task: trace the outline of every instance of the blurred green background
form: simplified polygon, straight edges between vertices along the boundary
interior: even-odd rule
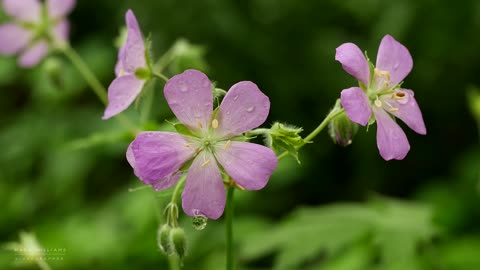
[[[197,46],[191,56],[174,63],[167,72],[168,77],[188,67],[202,68],[224,90],[240,80],[253,80],[272,101],[271,113],[266,126],[278,121],[304,127],[304,136],[317,126],[333,105],[341,90],[357,84],[334,59],[335,48],[345,42],[354,42],[374,59],[381,38],[389,33],[409,49],[414,59],[414,67],[403,86],[414,90],[429,133],[425,136],[417,135],[402,124],[412,147],[405,160],[385,162],[377,152],[374,129],[361,129],[351,146],[343,148],[333,144],[325,131],[300,152],[301,166],[289,157],[283,161],[265,189],[255,192],[236,192],[236,253],[239,269],[328,269],[332,270],[401,269],[480,269],[480,152],[478,130],[480,115],[476,119],[469,109],[480,82],[480,2],[476,0],[443,1],[423,0],[343,0],[253,0],[231,1],[207,0],[149,0],[108,1],[81,0],[71,15],[71,42],[106,86],[112,80],[117,51],[113,43],[124,23],[124,14],[128,8],[133,9],[145,35],[152,34],[154,54],[158,58],[179,38],[185,38]],[[55,269],[168,269],[167,260],[156,247],[156,232],[169,191],[157,193],[147,189],[129,193],[129,189],[141,186],[125,159],[125,150],[130,140],[116,121],[101,121],[104,108],[69,62],[62,55],[56,55],[33,70],[19,69],[14,58],[0,58],[0,205],[0,243],[18,241],[20,231],[33,232],[45,248],[61,248],[67,250],[61,260],[47,262]],[[211,221],[203,232],[192,230],[190,219],[183,217],[181,222],[189,237],[189,250],[184,269],[224,269],[224,241],[223,220]],[[156,83],[154,118],[159,124],[171,116],[162,94],[162,83]],[[33,265],[18,266],[18,255],[5,249],[0,251],[0,269],[38,269]],[[139,117],[134,108],[127,115],[136,122]],[[197,59],[204,52],[204,62]]]

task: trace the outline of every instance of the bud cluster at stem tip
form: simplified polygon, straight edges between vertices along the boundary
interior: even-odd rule
[[[187,242],[186,235],[183,229],[179,227],[177,222],[178,216],[178,208],[175,203],[171,203],[165,208],[167,224],[161,224],[157,232],[157,243],[160,249],[164,254],[168,256],[177,255],[181,259],[185,258],[187,247]]]

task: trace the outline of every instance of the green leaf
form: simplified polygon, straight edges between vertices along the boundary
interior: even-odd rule
[[[373,263],[379,254],[381,269],[399,269],[403,265],[407,265],[411,269],[416,269],[419,265],[419,254],[417,254],[417,244],[430,240],[437,231],[431,220],[431,210],[423,205],[376,197],[373,201],[365,204],[353,203],[336,204],[324,207],[299,209],[277,225],[269,227],[268,230],[258,231],[244,236],[241,252],[242,257],[248,260],[252,260],[275,254],[274,269],[324,269],[371,269],[375,266],[369,264]],[[357,267],[345,267],[351,264]]]

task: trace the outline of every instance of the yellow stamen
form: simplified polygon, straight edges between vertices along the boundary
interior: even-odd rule
[[[399,108],[397,108],[393,107],[389,109],[390,112],[394,112],[399,111]]]
[[[203,126],[201,122],[199,122],[201,121],[197,119],[197,123],[196,121],[198,127],[201,128],[203,128]]]
[[[381,106],[382,108],[382,102],[380,100],[376,99],[374,102],[374,104],[375,106],[380,108]]]
[[[204,167],[209,164],[211,160],[209,159],[207,160],[203,163],[202,163],[201,167]]]
[[[230,147],[231,143],[231,142],[229,139],[225,144],[223,148],[225,149],[223,150],[226,150]]]
[[[381,70],[377,68],[375,68],[375,73],[380,77],[384,77],[388,82],[390,79],[390,73],[387,71]]]
[[[218,128],[219,124],[218,120],[217,119],[213,119],[212,121],[212,125],[211,123],[213,129],[214,129]]]

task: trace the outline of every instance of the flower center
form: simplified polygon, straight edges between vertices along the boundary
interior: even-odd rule
[[[377,91],[380,91],[389,89],[391,87],[390,84],[390,73],[387,71],[381,70],[377,68],[375,68],[374,71],[374,86]]]

